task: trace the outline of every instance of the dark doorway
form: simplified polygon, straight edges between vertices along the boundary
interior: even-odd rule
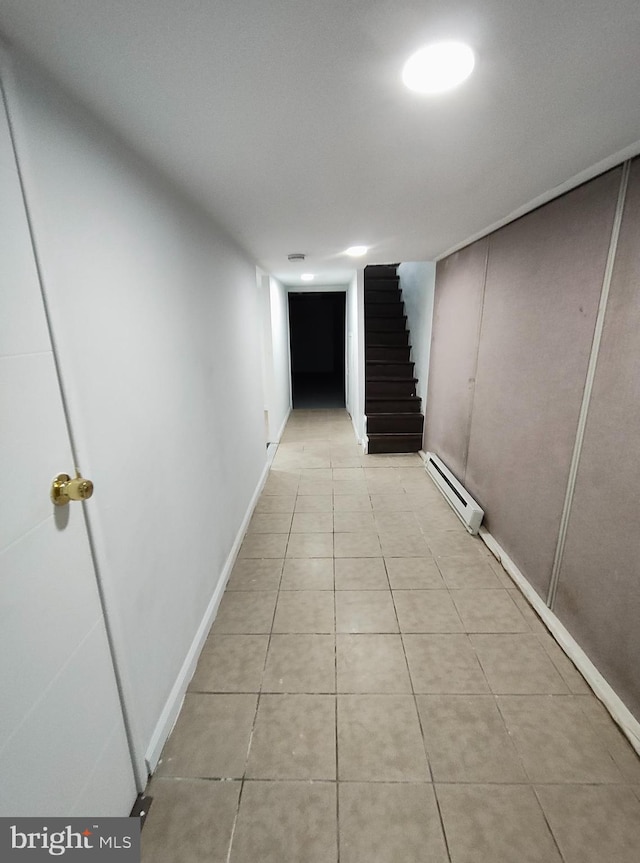
[[[345,408],[345,292],[332,293],[289,293],[289,315],[293,408]]]

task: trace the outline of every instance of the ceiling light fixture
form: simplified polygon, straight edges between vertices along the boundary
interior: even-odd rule
[[[403,68],[402,77],[404,83],[410,90],[420,93],[435,94],[451,90],[470,76],[475,64],[474,53],[468,45],[459,42],[449,41],[429,45],[417,51],[408,59]]]
[[[312,281],[314,278],[314,274],[307,273],[303,273],[300,277],[302,281]]]
[[[368,247],[363,245],[356,245],[350,247],[345,250],[345,254],[354,257],[360,257],[365,255],[368,251]]]

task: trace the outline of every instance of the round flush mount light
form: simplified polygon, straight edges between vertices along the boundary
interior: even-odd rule
[[[300,277],[302,281],[312,281],[314,278],[314,274],[307,273],[303,273]]]
[[[368,247],[363,245],[356,245],[350,247],[345,250],[345,254],[352,257],[360,257],[365,255],[368,251]]]
[[[468,45],[460,42],[448,41],[425,46],[413,54],[404,65],[402,75],[403,82],[411,91],[427,94],[437,94],[453,89],[469,77],[475,65],[474,53]]]

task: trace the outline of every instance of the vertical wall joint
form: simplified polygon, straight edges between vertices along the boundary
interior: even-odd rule
[[[479,315],[478,316],[478,326],[477,328],[476,351],[473,376],[473,389],[469,408],[468,423],[468,428],[466,438],[466,448],[464,454],[462,483],[466,484],[466,477],[471,439],[479,363],[480,350],[485,303],[486,289],[488,275],[490,248],[490,238],[488,237],[486,243],[486,248]]]
[[[547,599],[547,604],[550,609],[554,609],[558,588],[559,580],[578,471],[583,445],[588,415],[602,338],[607,307],[629,180],[631,161],[627,161],[623,166],[600,297],[579,417],[567,484]]]

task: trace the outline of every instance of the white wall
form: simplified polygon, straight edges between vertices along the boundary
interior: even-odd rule
[[[346,308],[347,336],[347,409],[351,417],[358,442],[362,443],[365,435],[364,424],[364,337],[364,270],[358,270],[347,289]]]
[[[435,283],[435,262],[408,262],[400,264],[397,271],[400,283],[412,348],[411,357],[415,364],[415,376],[418,380],[416,393],[422,398],[422,413],[426,412],[427,391]]]
[[[264,435],[258,299],[254,265],[213,223],[97,123],[21,62],[9,87],[9,108],[15,124],[19,157],[82,471],[95,482],[95,494],[88,508],[98,564],[136,747],[153,764],[178,708],[195,656],[219,597],[242,526],[267,464]]]
[[[278,442],[283,431],[292,406],[291,386],[288,301],[286,288],[276,279],[272,277],[269,281],[269,302],[271,349],[271,389],[269,401],[269,442]]]

